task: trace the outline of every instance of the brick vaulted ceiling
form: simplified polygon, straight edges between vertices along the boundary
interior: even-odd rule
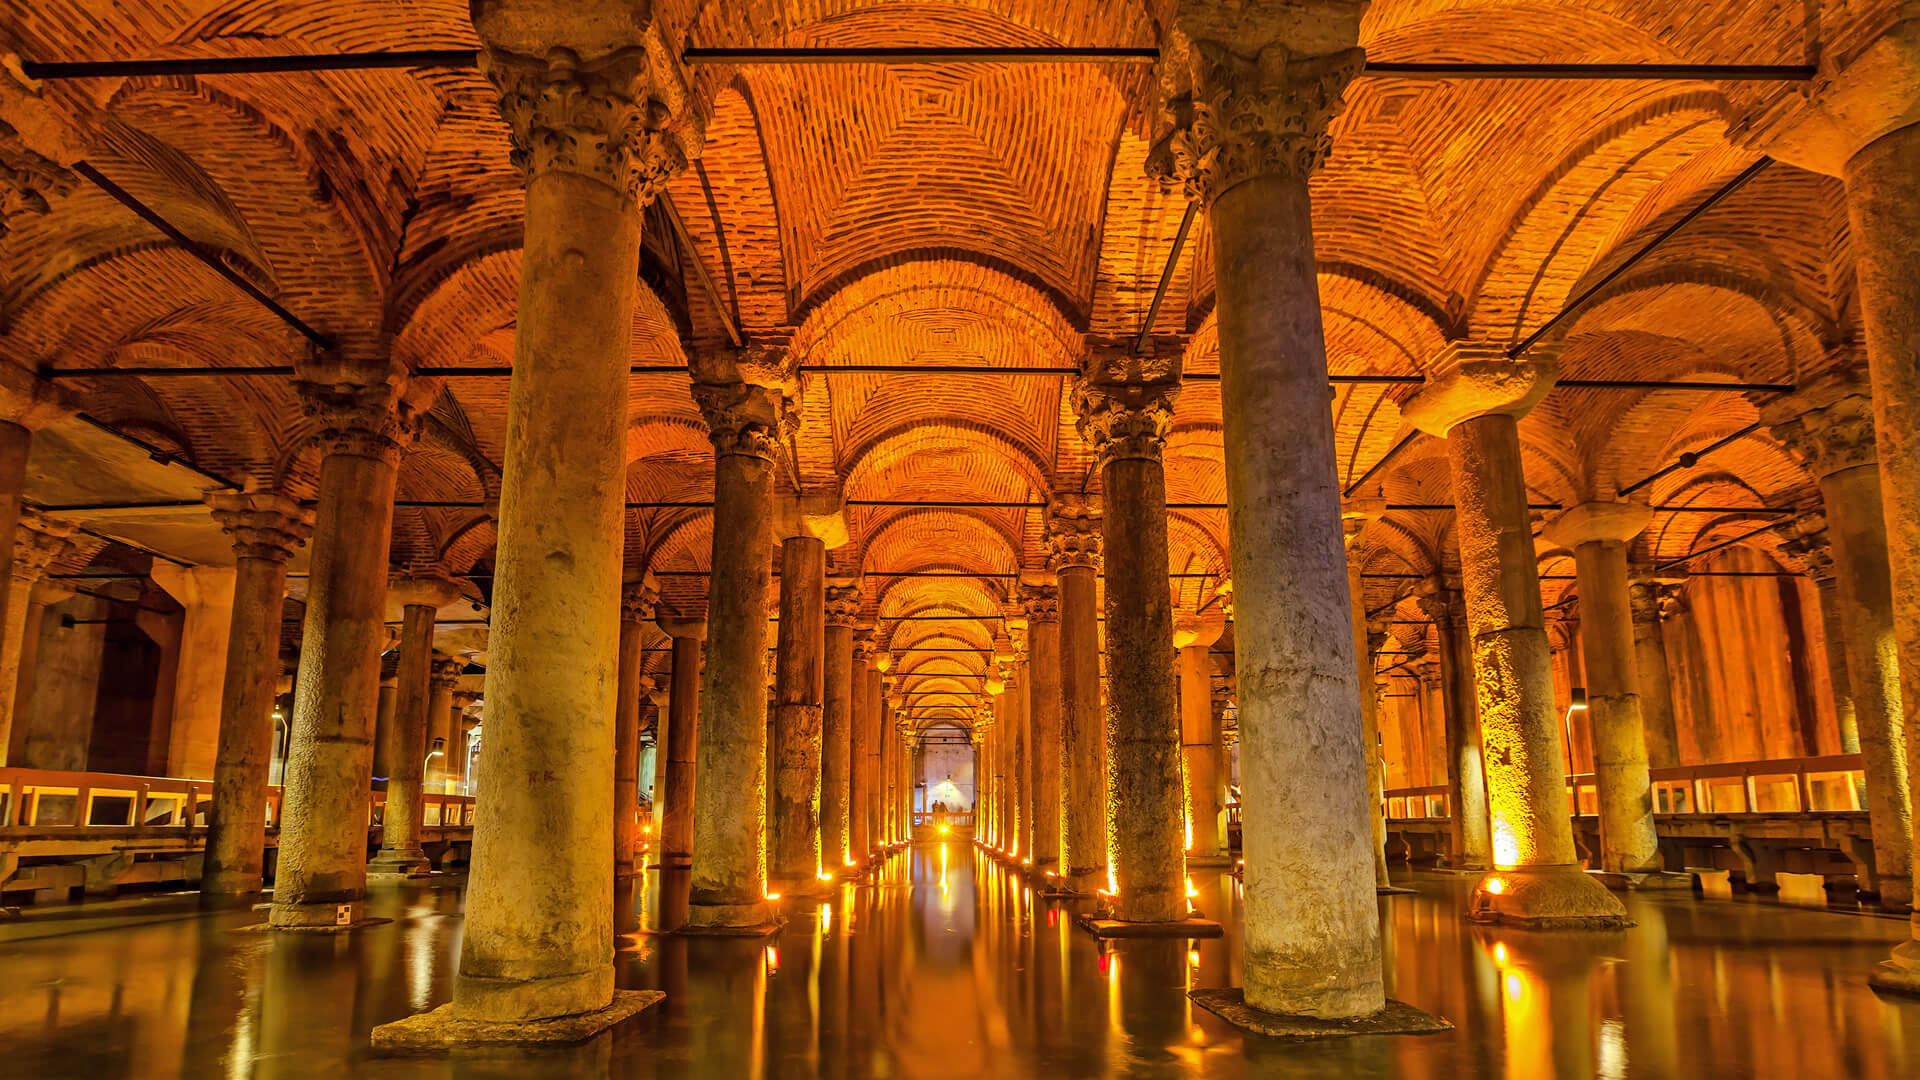
[[[695,282],[694,259],[713,272],[724,309],[747,331],[787,329],[806,365],[1071,365],[1086,335],[1138,331],[1185,209],[1143,173],[1156,84],[1146,65],[696,66],[711,116],[703,159],[671,186],[692,249],[676,240],[661,207],[649,212],[634,363],[672,365],[725,339],[720,311]],[[85,127],[88,160],[362,362],[413,368],[511,364],[521,199],[490,87],[471,69],[69,80],[44,92]],[[1312,185],[1329,358],[1335,374],[1419,374],[1450,337],[1516,342],[1759,156],[1727,132],[1787,88],[1773,83],[1425,80],[1365,77],[1350,88],[1331,163]],[[1569,377],[1792,381],[1824,366],[1859,333],[1845,217],[1835,182],[1777,164],[1622,276],[1555,333]],[[0,238],[0,358],[33,367],[287,364],[300,343],[285,327],[96,189],[81,183]],[[848,499],[1022,503],[1099,487],[1058,376],[967,378],[862,374],[808,379],[794,451],[803,486],[841,485]],[[1891,19],[1893,0],[1374,0],[1362,41],[1382,61],[1800,63],[1851,47]],[[0,17],[0,49],[34,61],[469,47],[477,44],[461,1],[41,0]],[[658,14],[683,46],[1158,45],[1170,4],[1066,0],[963,3],[661,2]],[[111,379],[73,382],[86,411],[224,478],[311,493],[315,470],[294,396],[285,379]],[[1560,390],[1523,423],[1529,484],[1538,501],[1567,503],[1613,489],[1754,422],[1755,404],[1736,393]],[[1042,514],[1023,508],[860,507],[835,569],[1009,572],[1041,564]],[[890,624],[891,644],[949,651],[911,654],[921,684],[977,687],[1000,630],[1008,577],[867,579],[873,615],[950,615]],[[463,377],[418,386],[434,402],[426,434],[402,466],[401,498],[482,502],[498,492],[507,380]],[[637,374],[631,382],[630,499],[698,502],[711,496],[711,456],[682,376]],[[1654,502],[1785,507],[1811,495],[1811,479],[1761,432],[1653,485]],[[1223,501],[1217,386],[1199,381],[1182,393],[1167,463],[1171,502]],[[481,510],[401,509],[393,560],[468,571],[489,561],[494,532]],[[1177,265],[1155,330],[1190,336],[1189,371],[1217,371],[1210,242],[1202,218]],[[1342,482],[1359,480],[1405,434],[1394,395],[1379,385],[1339,385],[1332,395]],[[712,531],[704,508],[632,510],[627,570],[704,570]],[[1428,573],[1454,562],[1449,513],[1397,510],[1372,542],[1368,569]],[[1224,513],[1194,508],[1172,513],[1172,571],[1228,574]],[[1374,478],[1394,503],[1448,503],[1446,464],[1432,443],[1416,443]],[[1642,542],[1641,558],[1669,558],[1756,527],[1751,516],[1664,515]],[[665,578],[668,606],[697,610],[704,590],[696,576]],[[1183,610],[1211,601],[1217,577],[1173,580]],[[1393,602],[1393,579],[1369,584],[1369,607]],[[75,565],[114,554],[95,540],[72,555]]]

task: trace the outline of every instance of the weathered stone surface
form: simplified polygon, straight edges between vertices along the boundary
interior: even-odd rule
[[[1243,990],[1236,988],[1209,988],[1190,991],[1188,996],[1197,1004],[1237,1027],[1265,1036],[1290,1041],[1301,1041],[1371,1035],[1432,1034],[1453,1029],[1450,1022],[1399,1001],[1388,998],[1379,1012],[1356,1018],[1326,1018],[1268,1013],[1247,1005]]]
[[[560,1045],[584,1042],[666,999],[665,993],[653,990],[614,990],[611,1005],[583,1014],[518,1021],[487,1021],[462,1018],[452,1004],[374,1028],[371,1046],[376,1054],[397,1055],[444,1054],[456,1049],[487,1047]]]

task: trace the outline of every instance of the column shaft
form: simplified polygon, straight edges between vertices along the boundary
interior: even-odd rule
[[[821,844],[823,869],[837,873],[845,864],[850,855],[849,802],[853,728],[855,664],[853,658],[853,624],[842,619],[826,624],[822,725],[821,808]]]
[[[1347,561],[1348,593],[1352,620],[1357,683],[1360,691],[1361,726],[1366,765],[1366,784],[1371,856],[1376,889],[1390,887],[1385,851],[1385,819],[1384,778],[1379,720],[1381,711],[1373,658],[1371,654],[1362,586],[1360,553],[1349,549]]]
[[[1641,708],[1650,768],[1678,767],[1681,763],[1676,717],[1673,705],[1670,672],[1661,625],[1660,586],[1653,581],[1636,581],[1629,584],[1635,667],[1639,679]],[[1831,639],[1829,655],[1844,656],[1838,634]]]
[[[1448,593],[1429,609],[1434,617],[1438,644],[1447,763],[1448,806],[1451,818],[1450,866],[1463,871],[1484,871],[1491,867],[1488,807],[1482,743],[1470,646],[1457,593]]]
[[[773,791],[773,831],[769,852],[769,874],[778,889],[788,892],[813,885],[821,868],[818,808],[822,783],[823,640],[825,625],[825,546],[819,538],[803,536],[785,539],[781,547],[780,614],[776,645]]]
[[[663,791],[656,794],[661,803],[660,863],[663,867],[682,868],[692,865],[694,808],[696,792],[699,737],[702,640],[698,636],[672,636],[671,671]]]
[[[613,931],[616,935],[631,934],[640,929],[634,898],[640,838],[639,793],[643,702],[644,630],[652,605],[623,596],[616,674],[612,808]]]
[[[0,629],[10,639],[16,626],[24,627],[24,596],[16,598],[14,589],[7,587],[14,579],[14,547],[19,524],[31,441],[31,429],[11,422],[0,421]],[[9,755],[14,722],[13,693],[17,676],[18,645],[13,648],[15,664],[8,679],[4,659],[0,659],[0,767],[14,762]]]
[[[1063,857],[1068,888],[1090,894],[1108,888],[1106,749],[1106,726],[1101,707],[1100,666],[1095,568],[1089,565],[1065,566],[1059,571],[1060,611],[1061,760],[1064,807]]]
[[[1030,850],[1036,875],[1059,873],[1062,836],[1061,780],[1062,710],[1063,705],[1060,654],[1060,629],[1056,589],[1046,587],[1028,590],[1029,636],[1030,657],[1027,690],[1030,719],[1030,751],[1028,759],[1033,809],[1033,832]]]
[[[435,608],[410,603],[404,607],[394,713],[388,756],[390,771],[387,784],[381,849],[367,870],[371,874],[383,876],[425,876],[431,870],[421,846],[421,819],[429,736],[429,702]]]
[[[1030,676],[1025,661],[1015,661],[1013,684],[1003,698],[1010,714],[1008,782],[1011,796],[1010,803],[1011,828],[1009,842],[1009,854],[1030,861],[1032,846],[1032,794],[1028,763],[1031,753],[1030,719],[1026,687]]]
[[[1584,663],[1602,839],[1601,869],[1618,873],[1651,873],[1663,869],[1653,815],[1652,792],[1640,699],[1628,593],[1626,544],[1617,540],[1591,540],[1574,548],[1582,619],[1581,645]]]
[[[1210,643],[1184,646],[1178,653],[1179,704],[1184,762],[1186,771],[1187,825],[1192,839],[1185,845],[1189,862],[1226,861],[1229,852],[1225,818],[1224,781],[1217,771],[1219,731],[1213,708],[1211,688]]]

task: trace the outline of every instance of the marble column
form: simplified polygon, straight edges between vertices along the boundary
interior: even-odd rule
[[[1032,755],[1028,682],[1030,678],[1024,617],[1016,613],[1008,622],[1013,645],[1005,702],[1009,717],[1008,780],[1010,799],[1010,817],[1009,856],[1031,865],[1032,793],[1028,763]],[[1016,628],[1013,620],[1020,620]]]
[[[1523,469],[1518,420],[1551,389],[1557,372],[1551,363],[1509,361],[1502,346],[1455,343],[1431,365],[1428,384],[1402,411],[1417,428],[1447,443],[1489,801],[1494,871],[1481,880],[1472,897],[1473,919],[1543,927],[1612,927],[1625,922],[1624,908],[1601,883],[1581,870],[1572,836],[1562,740]]]
[[[1373,890],[1360,693],[1341,536],[1340,508],[1307,180],[1329,152],[1328,124],[1339,111],[1344,87],[1365,62],[1357,43],[1362,3],[1322,3],[1308,13],[1190,0],[1175,7],[1163,69],[1163,122],[1148,156],[1148,173],[1179,185],[1205,210],[1214,245],[1230,549],[1245,554],[1233,568],[1245,865],[1243,971],[1245,1004],[1267,1013],[1346,1018],[1373,1015],[1385,1006],[1377,914]]]
[[[1106,651],[1109,670],[1125,675],[1112,681],[1107,698],[1107,809],[1111,867],[1116,893],[1111,908],[1113,917],[1124,922],[1161,923],[1186,920],[1189,908],[1184,886],[1185,817],[1180,724],[1172,669],[1173,635],[1163,454],[1179,386],[1182,342],[1163,339],[1137,355],[1128,344],[1091,343],[1073,392],[1080,436],[1095,451],[1103,492],[1102,538],[1105,560]]]
[[[314,516],[291,498],[275,493],[219,492],[206,496],[214,517],[235,546],[235,578],[221,702],[221,714],[201,886],[201,901],[206,906],[245,905],[262,891],[265,811],[273,744],[276,687],[281,674],[280,649],[288,561],[311,533]]]
[[[1670,670],[1661,625],[1673,600],[1673,585],[1641,575],[1629,581],[1628,592],[1633,631],[1635,666],[1639,676],[1642,715],[1645,727],[1649,766],[1654,769],[1681,766],[1676,715],[1672,698]],[[1838,635],[1831,639],[1830,654],[1844,658]]]
[[[1376,891],[1392,889],[1385,854],[1385,791],[1379,720],[1381,709],[1373,654],[1385,638],[1385,626],[1381,626],[1377,642],[1369,629],[1361,577],[1365,557],[1361,545],[1367,527],[1385,513],[1384,498],[1350,498],[1343,504],[1342,517],[1349,604],[1351,613],[1357,681],[1361,691],[1362,738],[1365,752],[1370,843]]]
[[[1048,519],[1049,564],[1058,576],[1060,623],[1059,638],[1062,817],[1061,883],[1066,891],[1090,896],[1109,887],[1105,726],[1101,700],[1097,583],[1101,552],[1102,530],[1099,509],[1083,497],[1066,496],[1056,500]]]
[[[230,567],[200,566],[187,567],[155,560],[149,576],[183,608],[184,614],[168,736],[167,776],[210,780],[215,766],[221,716],[221,697],[235,589],[236,570]]]
[[[1419,772],[1419,786],[1445,784],[1448,770],[1445,719],[1445,689],[1437,659],[1429,655],[1417,659],[1410,665],[1416,676],[1418,711],[1424,755],[1416,764]]]
[[[640,761],[644,698],[653,689],[644,676],[646,628],[656,616],[658,590],[651,574],[622,586],[616,683],[612,805],[613,929],[616,936],[637,934],[641,925],[635,902],[636,886],[640,871],[638,859],[641,831],[639,810]]]
[[[1489,822],[1482,746],[1471,651],[1463,599],[1458,589],[1432,578],[1422,586],[1418,601],[1423,611],[1434,621],[1442,692],[1448,804],[1451,819],[1449,867],[1466,872],[1482,872],[1491,868]]]
[[[1225,798],[1225,778],[1219,773],[1219,726],[1213,706],[1211,649],[1225,631],[1225,617],[1188,616],[1176,622],[1173,639],[1177,652],[1178,698],[1186,793],[1186,863],[1191,866],[1227,865],[1231,862]]]
[[[382,648],[387,640],[386,597],[394,493],[401,451],[418,434],[419,412],[387,382],[306,381],[297,383],[320,450],[318,496],[302,642],[284,780],[274,894],[268,925],[279,931],[330,931],[364,922],[372,751]]]
[[[852,678],[853,706],[849,746],[848,855],[845,866],[851,867],[865,861],[872,847],[870,805],[874,783],[867,747],[877,735],[879,703],[878,673],[874,666],[877,651],[872,628],[858,627],[854,633]]]
[[[1651,509],[1641,504],[1592,500],[1566,509],[1550,522],[1543,533],[1553,543],[1573,551],[1583,624],[1580,639],[1601,833],[1600,869],[1609,873],[1637,875],[1661,872],[1663,865],[1655,828],[1653,801],[1630,608],[1627,546],[1651,521]]]
[[[826,583],[825,596],[824,663],[821,758],[820,834],[822,874],[838,874],[850,859],[850,780],[854,723],[856,665],[854,659],[854,636],[862,602],[857,578],[832,578]]]
[[[436,654],[429,671],[426,740],[427,756],[424,774],[424,791],[431,794],[448,794],[454,768],[455,738],[458,732],[453,705],[454,689],[467,665],[466,659]]]
[[[15,580],[14,565],[16,543],[21,537],[22,503],[33,432],[69,411],[64,394],[47,381],[36,377],[21,364],[0,363],[0,586]],[[19,763],[8,748],[21,742],[13,737],[13,697],[17,667],[10,679],[5,656],[0,654],[0,766]],[[0,626],[8,634],[25,623],[26,591],[0,587]],[[21,171],[10,178],[17,182],[27,175]]]
[[[31,691],[42,618],[47,603],[70,598],[73,593],[43,580],[51,564],[70,550],[73,525],[29,512],[19,516],[10,550],[10,575],[4,579],[9,598],[4,607],[6,621],[0,629],[0,732],[6,735],[7,762],[18,767],[39,768],[47,766],[37,761],[28,744],[33,733],[25,710]]]
[[[824,687],[825,545],[818,537],[801,535],[787,538],[781,543],[780,612],[776,642],[774,739],[771,755],[772,834],[768,846],[769,877],[774,890],[785,895],[816,889],[821,859],[818,808],[821,786]]]
[[[733,931],[774,927],[777,916],[768,904],[762,864],[766,815],[767,644],[773,511],[773,472],[791,423],[789,400],[795,388],[791,365],[783,348],[753,345],[737,351],[696,357],[694,396],[707,422],[715,453],[714,526],[708,606],[709,640],[701,694],[701,752],[697,764],[694,855],[688,929]]]
[[[1051,577],[1021,581],[1020,597],[1028,624],[1029,661],[1027,686],[1030,750],[1027,767],[1032,795],[1033,831],[1029,848],[1034,873],[1043,877],[1059,873],[1062,846],[1061,729],[1062,708],[1059,593]]]
[[[656,799],[660,805],[659,864],[665,868],[689,868],[692,864],[698,750],[700,739],[702,656],[707,627],[705,620],[669,619],[661,616],[656,623],[671,640],[671,669],[664,753],[665,762]]]
[[[392,739],[392,722],[398,690],[397,664],[398,654],[394,651],[390,665],[384,654],[382,662],[383,672],[378,691],[371,771],[372,778],[383,783],[391,778],[391,763],[389,757],[389,745]],[[384,670],[391,665],[395,671],[389,672]]]
[[[1799,392],[1767,401],[1760,409],[1773,434],[1815,477],[1819,485],[1837,585],[1841,630],[1863,768],[1881,905],[1897,910],[1912,902],[1912,792],[1899,656],[1896,651],[1898,607],[1913,603],[1911,596],[1896,604],[1877,456],[1874,413],[1867,386],[1857,372],[1843,370],[1803,383]]]
[[[366,868],[369,879],[389,879],[428,876],[432,867],[421,846],[422,813],[434,715],[430,706],[434,627],[439,608],[453,602],[459,595],[457,584],[442,575],[397,575],[387,583],[388,602],[402,611],[395,707],[388,750],[389,773],[380,851]]]

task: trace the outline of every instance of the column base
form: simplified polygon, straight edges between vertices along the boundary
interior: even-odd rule
[[[1211,938],[1223,936],[1223,929],[1220,923],[1198,917],[1166,922],[1129,922],[1105,917],[1098,914],[1085,913],[1075,916],[1075,924],[1098,939],[1128,938]]]
[[[1588,874],[1612,891],[1641,891],[1692,890],[1696,884],[1691,874],[1660,871],[1650,872],[1627,872],[1587,871]]]
[[[1193,989],[1188,995],[1191,1000],[1237,1028],[1286,1041],[1301,1041],[1369,1035],[1432,1034],[1453,1029],[1450,1022],[1400,1001],[1389,999],[1382,1010],[1369,1016],[1351,1019],[1337,1019],[1273,1014],[1246,1005],[1242,988]]]
[[[474,1021],[456,1017],[453,1004],[374,1028],[371,1040],[373,1052],[388,1055],[421,1054],[443,1054],[459,1048],[491,1046],[562,1045],[582,1043],[660,1002],[666,995],[661,991],[614,990],[611,1004],[593,1012],[549,1019],[509,1022]]]
[[[433,866],[421,848],[400,850],[382,850],[367,864],[367,876],[370,881],[396,881],[430,876]]]
[[[345,901],[309,902],[273,902],[269,908],[268,927],[275,930],[319,932],[338,932],[369,923],[364,911],[364,897]]]
[[[1470,921],[1536,929],[1616,929],[1634,925],[1622,905],[1600,881],[1573,865],[1493,871],[1476,886],[1470,899]]]
[[[1920,996],[1920,939],[1911,939],[1894,947],[1891,959],[1879,963],[1868,978],[1869,985],[1877,991],[1915,996]]]
[[[693,903],[689,905],[686,922],[674,932],[682,935],[755,937],[773,934],[782,928],[784,921],[772,904],[764,901],[757,903],[732,905]]]

